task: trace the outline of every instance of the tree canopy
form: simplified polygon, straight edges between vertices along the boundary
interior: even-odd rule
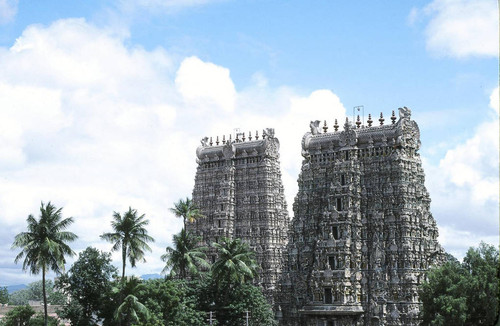
[[[84,251],[80,253],[78,259],[67,272],[59,278],[57,285],[70,295],[72,300],[64,306],[63,311],[59,314],[62,318],[69,319],[73,325],[97,325],[99,321],[103,316],[103,311],[104,303],[107,299],[112,287],[112,279],[116,277],[117,269],[111,263],[111,254],[102,252],[92,247],[88,247]]]
[[[218,253],[218,258],[212,266],[212,274],[215,281],[219,284],[226,284],[230,286],[234,284],[241,284],[257,276],[258,265],[255,259],[255,254],[246,243],[242,242],[241,239],[234,239],[222,238],[220,243],[214,243],[213,245],[216,249]]]
[[[27,232],[22,232],[17,235],[12,246],[13,249],[20,248],[21,252],[15,257],[15,262],[23,260],[23,270],[27,270],[34,275],[42,272],[44,312],[46,326],[48,321],[47,306],[47,299],[45,287],[45,282],[46,272],[49,270],[59,273],[63,271],[66,263],[65,256],[72,256],[75,254],[67,243],[75,240],[77,236],[71,232],[63,231],[73,223],[73,217],[62,219],[62,208],[57,209],[50,201],[45,205],[42,201],[40,209],[40,216],[38,220],[30,214],[27,219]]]
[[[456,260],[449,260],[444,265],[431,269],[427,275],[427,281],[421,284],[420,295],[423,305],[422,313],[423,325],[494,325],[498,312],[498,284],[497,273],[499,253],[494,247],[481,242],[479,248],[470,248],[461,263]]]
[[[161,259],[166,262],[166,265],[162,272],[163,273],[170,271],[170,277],[177,277],[184,279],[189,276],[194,277],[198,277],[203,269],[207,270],[210,268],[210,264],[206,260],[206,256],[205,252],[207,248],[198,246],[199,239],[191,235],[183,228],[180,233],[173,236],[173,247],[167,247],[165,254],[161,256]]]
[[[111,224],[114,231],[113,233],[105,233],[101,235],[101,238],[113,244],[111,251],[117,251],[121,249],[122,253],[122,280],[125,276],[126,260],[128,259],[132,267],[135,267],[137,261],[145,262],[145,251],[152,251],[147,242],[154,242],[154,240],[148,233],[145,227],[149,224],[149,220],[145,219],[145,214],[138,216],[137,212],[138,211],[129,207],[128,211],[124,213],[123,218],[119,213],[114,212]]]
[[[176,217],[183,218],[184,229],[186,229],[187,222],[192,223],[197,219],[203,217],[199,209],[195,206],[193,202],[190,198],[186,197],[186,200],[181,199],[176,203],[174,203],[174,207],[169,210],[174,213]]]

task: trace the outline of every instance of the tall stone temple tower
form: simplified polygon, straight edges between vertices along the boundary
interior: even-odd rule
[[[302,154],[304,158],[301,173],[298,180],[299,190],[293,206],[294,217],[291,223],[288,250],[288,272],[283,274],[281,289],[284,295],[280,302],[283,313],[281,325],[333,326],[350,325],[417,325],[420,307],[417,290],[429,266],[443,260],[443,251],[437,240],[438,233],[436,224],[430,212],[430,197],[424,185],[424,174],[418,150],[420,146],[419,129],[415,121],[411,120],[411,112],[407,107],[399,109],[399,121],[393,112],[389,123],[384,125],[384,117],[380,114],[379,125],[374,125],[370,115],[366,127],[357,119],[355,127],[348,120],[340,131],[336,120],[333,132],[327,132],[327,127],[320,128],[320,121],[311,122],[311,131],[304,135],[302,141]]]
[[[264,129],[261,139],[256,131],[253,138],[250,132],[246,138],[244,133],[236,134],[234,141],[230,135],[226,141],[225,135],[220,142],[218,136],[214,144],[212,138],[203,138],[201,146],[196,150],[198,164],[193,193],[193,201],[205,217],[188,224],[188,230],[202,238],[203,243],[208,245],[220,241],[221,237],[238,238],[249,244],[256,253],[256,257],[261,268],[257,282],[263,289],[265,295],[272,303],[277,281],[282,272],[283,259],[286,255],[287,235],[289,227],[289,220],[279,165],[279,141],[274,135],[274,129]],[[212,248],[208,255],[213,262],[216,258],[216,253]]]

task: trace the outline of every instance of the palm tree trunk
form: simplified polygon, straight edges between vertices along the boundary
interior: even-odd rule
[[[48,320],[47,301],[46,291],[45,276],[45,264],[43,264],[42,269],[42,290],[43,294],[44,312],[44,326],[47,326],[48,324]]]
[[[126,258],[126,250],[125,246],[122,245],[122,282],[124,282],[125,278],[125,274]]]

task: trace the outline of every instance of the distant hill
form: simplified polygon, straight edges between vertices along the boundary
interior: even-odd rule
[[[9,294],[13,292],[27,288],[27,285],[23,284],[17,284],[19,285],[15,285],[7,286],[7,289]]]
[[[161,278],[164,276],[160,276],[162,275],[155,273],[157,274],[148,274],[142,275],[140,276],[143,280],[156,279]]]

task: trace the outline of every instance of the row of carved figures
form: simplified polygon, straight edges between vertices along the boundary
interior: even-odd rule
[[[320,119],[315,121],[311,121],[310,125],[311,133],[315,135],[320,133],[319,128],[320,130]],[[362,124],[360,117],[358,114],[355,124],[357,129],[361,128]],[[374,121],[372,119],[371,114],[368,114],[368,121],[367,119],[368,126],[366,127],[371,127]],[[383,117],[383,113],[380,113],[380,118],[378,119],[380,126],[384,125],[385,118]],[[394,125],[397,120],[394,109],[390,118]],[[323,129],[323,133],[327,133],[328,129],[329,128],[325,119],[322,129]],[[336,119],[333,127],[335,132],[337,132],[339,128],[338,120]],[[345,125],[349,125],[349,119],[347,116]]]
[[[230,144],[234,142],[237,143],[248,141],[252,141],[252,139],[259,140],[259,134],[257,129],[253,138],[250,130],[247,138],[245,132],[236,132],[234,141],[232,138],[232,134],[230,134],[227,140],[225,135],[222,136],[222,141],[219,140],[219,136],[216,136],[215,143],[216,147],[221,144],[225,146],[226,142]],[[270,138],[274,138],[274,128],[267,128],[262,130],[262,134],[261,138],[264,140],[266,137]],[[202,147],[210,146],[214,145],[213,137],[204,137],[201,141]]]

